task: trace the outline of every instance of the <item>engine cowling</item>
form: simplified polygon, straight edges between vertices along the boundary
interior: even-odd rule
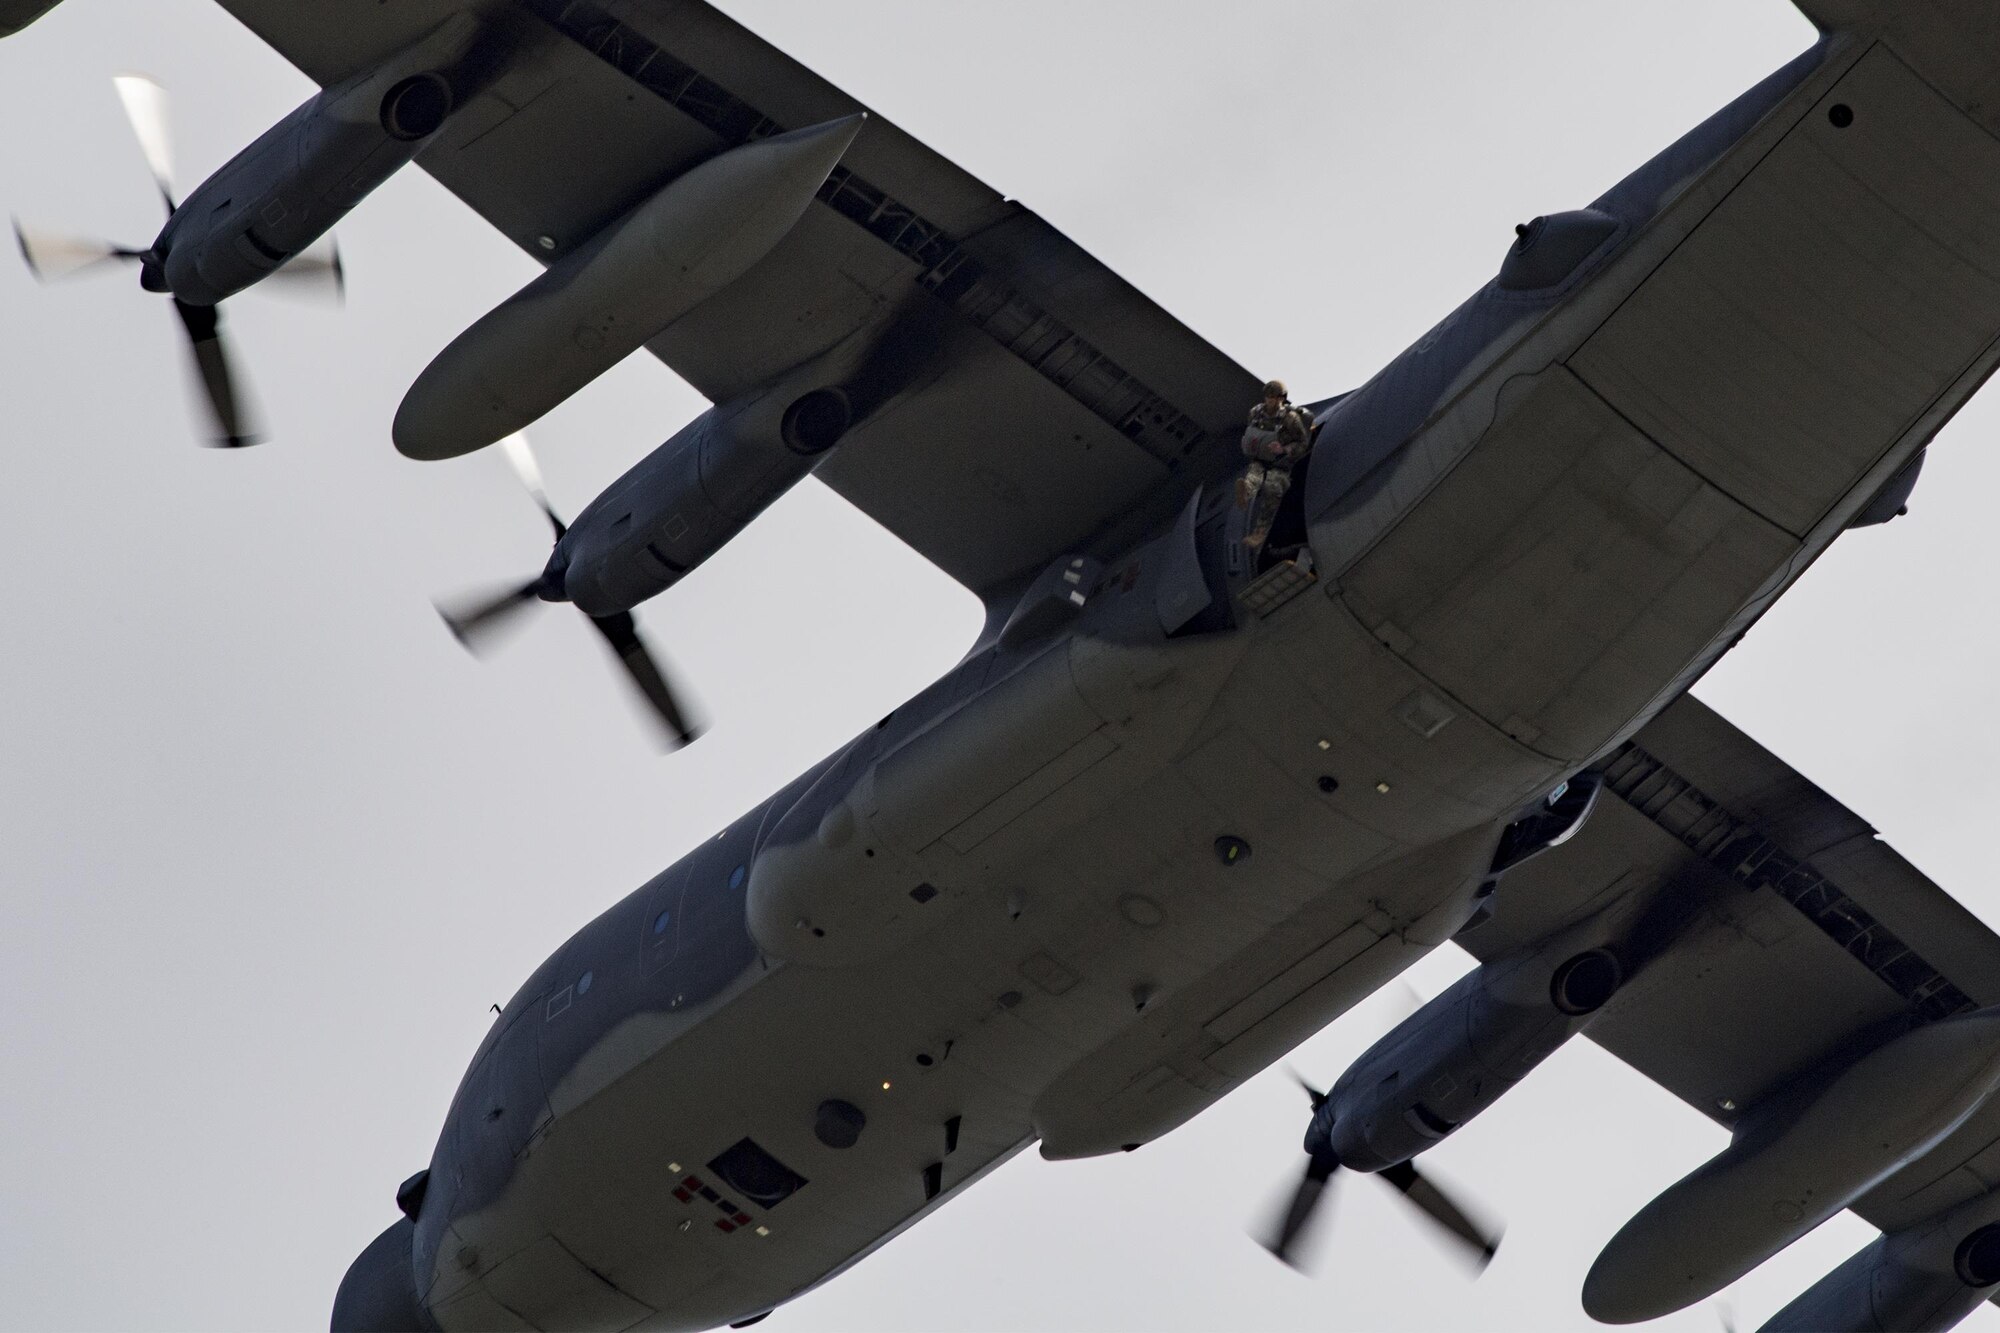
[[[850,418],[847,396],[837,387],[821,387],[801,393],[772,392],[747,403],[720,405],[703,413],[624,474],[575,518],[550,561],[570,601],[589,615],[601,617],[629,609],[667,589],[724,546],[780,496],[801,480],[846,431]]]
[[[256,283],[318,240],[344,215],[422,149],[445,124],[450,114],[484,83],[495,63],[492,32],[471,15],[458,13],[420,40],[368,71],[326,89],[296,109],[202,183],[179,207],[152,246],[165,288],[185,302],[211,305]]]
[[[1342,1075],[1320,1107],[1330,1145],[1343,1166],[1376,1172],[1405,1162],[1432,1147],[1488,1107],[1548,1057],[1608,1002],[1629,973],[1607,921],[1594,917],[1519,952],[1482,964],[1377,1042]]]
[[[1769,1319],[1758,1333],[1943,1333],[1965,1318],[2000,1287],[2000,1191],[1973,1199],[1941,1215],[1877,1238]]]

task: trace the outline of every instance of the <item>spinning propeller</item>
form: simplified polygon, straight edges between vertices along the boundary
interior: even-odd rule
[[[1338,1174],[1344,1167],[1328,1141],[1331,1121],[1322,1126],[1320,1114],[1328,1096],[1293,1073],[1310,1100],[1316,1117],[1308,1137],[1308,1161],[1286,1210],[1269,1236],[1260,1240],[1279,1260],[1296,1269],[1301,1268],[1300,1252]],[[1496,1252],[1501,1236],[1480,1226],[1438,1183],[1421,1173],[1412,1162],[1405,1161],[1372,1174],[1392,1187],[1434,1225],[1451,1246],[1466,1254],[1481,1272]]]
[[[118,264],[139,264],[142,287],[169,295],[187,343],[193,369],[211,417],[214,446],[240,448],[260,440],[234,369],[234,358],[221,334],[221,315],[218,306],[189,303],[171,295],[164,274],[165,256],[152,247],[135,248],[92,237],[81,237],[27,228],[16,218],[13,230],[25,261],[38,281],[55,281]],[[145,77],[125,74],[112,80],[171,221],[178,211],[164,89]],[[344,278],[336,246],[330,237],[293,257],[264,280],[299,293],[340,299]]]
[[[638,634],[633,614],[628,610],[605,616],[586,616],[612,650],[636,690],[659,721],[672,749],[691,743],[701,731],[668,682],[667,677]],[[516,620],[516,613],[536,601],[552,602],[567,601],[560,565],[553,561],[536,579],[453,609],[439,604],[438,611],[457,640],[476,656],[493,643],[495,633]],[[559,544],[568,530],[547,499],[539,470],[525,437],[517,433],[502,440],[499,446],[548,520]]]

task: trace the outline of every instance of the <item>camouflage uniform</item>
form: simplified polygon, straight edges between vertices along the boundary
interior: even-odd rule
[[[1243,453],[1251,460],[1238,484],[1237,507],[1250,509],[1244,544],[1254,550],[1262,548],[1291,480],[1291,468],[1305,457],[1311,446],[1310,424],[1304,412],[1283,399],[1275,412],[1262,399],[1251,409],[1242,443]]]

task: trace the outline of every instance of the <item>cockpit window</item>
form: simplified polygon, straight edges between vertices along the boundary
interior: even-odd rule
[[[671,911],[662,909],[654,919],[652,925],[652,933],[656,936],[664,934],[671,924]]]
[[[738,889],[743,885],[747,872],[746,864],[738,864],[731,872],[729,883],[730,889]]]

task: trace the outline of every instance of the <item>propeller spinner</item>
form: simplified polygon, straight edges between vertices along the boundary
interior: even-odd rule
[[[16,240],[29,269],[39,281],[48,282],[85,274],[115,264],[138,264],[143,288],[169,295],[186,342],[190,365],[211,422],[211,443],[219,447],[244,447],[261,439],[235,369],[235,359],[221,331],[222,317],[218,306],[193,303],[171,296],[164,273],[164,254],[154,246],[138,248],[103,240],[32,229],[14,220]],[[179,208],[174,178],[165,91],[155,82],[139,75],[122,75],[112,80],[171,222]],[[296,293],[340,298],[344,290],[344,275],[337,250],[330,239],[295,256],[267,278]]]
[[[660,724],[670,749],[690,744],[703,730],[670,684],[667,675],[640,637],[632,612],[624,611],[602,616],[585,616],[611,649],[631,684]],[[570,600],[563,586],[561,560],[552,559],[541,575],[532,580],[456,607],[438,606],[439,613],[454,636],[477,657],[493,644],[495,634],[517,619],[518,611],[536,602],[561,602]],[[518,433],[501,440],[502,452],[551,525],[559,550],[568,528],[546,497],[538,467],[524,436]]]
[[[1312,1104],[1314,1115],[1306,1137],[1307,1163],[1283,1215],[1261,1243],[1286,1265],[1299,1270],[1308,1236],[1328,1199],[1337,1176],[1344,1168],[1331,1143],[1332,1115],[1327,1095],[1294,1074]],[[1421,1213],[1453,1249],[1465,1254],[1481,1272],[1496,1254],[1501,1235],[1478,1224],[1438,1182],[1420,1172],[1413,1162],[1403,1161],[1374,1173]]]

